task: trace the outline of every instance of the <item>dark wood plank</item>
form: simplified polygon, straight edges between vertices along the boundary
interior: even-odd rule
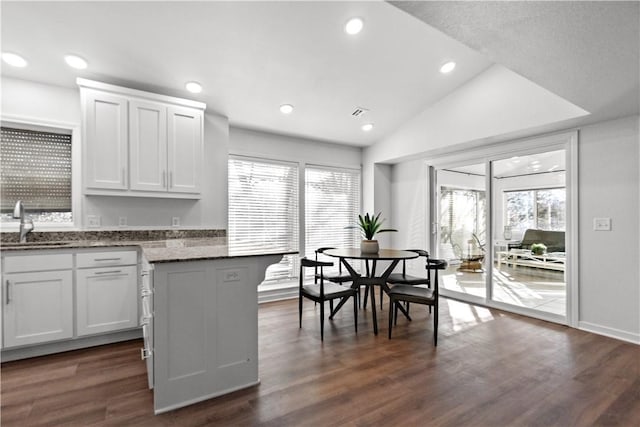
[[[390,341],[385,332],[374,336],[370,309],[360,311],[358,335],[354,332],[352,310],[343,310],[325,324],[325,342],[320,341],[318,307],[305,303],[302,330],[297,327],[297,300],[289,300],[259,306],[260,385],[154,417],[152,392],[146,388],[146,366],[139,358],[140,340],[1,364],[1,422],[3,426],[49,425],[148,426],[199,426],[203,425],[264,426],[334,425],[357,426],[401,425],[470,426],[555,426],[594,425],[621,426],[640,425],[640,346],[525,317],[442,299],[438,348],[432,346],[432,320],[425,307],[412,306],[413,323],[401,317]],[[387,310],[381,310],[379,324],[386,330]]]

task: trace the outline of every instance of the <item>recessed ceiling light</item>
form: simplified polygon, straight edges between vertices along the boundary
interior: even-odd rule
[[[346,23],[345,27],[345,31],[347,34],[354,35],[360,33],[363,28],[364,23],[362,19],[355,17],[357,18],[352,18]]]
[[[292,113],[294,109],[293,105],[289,104],[284,104],[280,106],[280,109],[281,113],[286,114],[288,114],[287,115]]]
[[[441,73],[446,74],[452,72],[456,66],[456,63],[452,61],[450,61],[441,66],[440,71]]]
[[[18,67],[26,67],[27,63],[27,61],[22,57],[21,56],[14,53],[7,52],[3,52],[2,55],[2,60],[6,63],[13,66]]]
[[[64,58],[66,63],[71,67],[77,69],[86,69],[88,65],[87,61],[80,57],[76,55],[66,55]]]
[[[373,124],[369,123],[368,124],[364,124],[361,128],[364,132],[368,132],[372,130],[374,126]]]
[[[185,87],[189,92],[194,93],[199,93],[202,91],[202,87],[199,83],[192,81],[185,84]]]

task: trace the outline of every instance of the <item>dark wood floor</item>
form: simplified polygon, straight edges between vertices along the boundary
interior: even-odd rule
[[[400,318],[392,340],[387,339],[386,315],[381,315],[381,335],[373,336],[369,310],[359,312],[359,334],[354,334],[351,310],[344,310],[326,327],[324,343],[320,342],[317,309],[306,303],[302,330],[297,328],[297,300],[260,305],[260,385],[155,417],[152,411],[152,392],[146,388],[145,364],[139,359],[140,342],[135,341],[3,364],[1,371],[1,426],[53,425],[244,426],[256,425],[279,426],[373,426],[388,425],[423,426],[535,426],[640,425],[640,346],[540,321],[442,299],[439,347],[432,347],[431,324],[425,309],[412,306],[413,323]]]

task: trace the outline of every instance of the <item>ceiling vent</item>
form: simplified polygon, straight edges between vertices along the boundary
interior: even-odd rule
[[[352,116],[355,117],[360,117],[369,112],[369,110],[365,108],[360,107],[356,107],[356,109],[352,112]]]

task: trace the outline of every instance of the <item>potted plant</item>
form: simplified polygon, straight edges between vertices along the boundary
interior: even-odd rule
[[[399,230],[393,229],[382,229],[381,227],[384,219],[380,220],[381,212],[374,216],[367,213],[363,216],[358,214],[358,225],[348,226],[345,228],[355,228],[360,230],[364,238],[361,242],[361,252],[366,253],[377,253],[379,250],[379,245],[377,240],[374,240],[375,234],[383,232],[396,232]]]
[[[542,255],[546,253],[547,249],[546,245],[542,243],[535,243],[531,245],[531,250],[534,255]]]

